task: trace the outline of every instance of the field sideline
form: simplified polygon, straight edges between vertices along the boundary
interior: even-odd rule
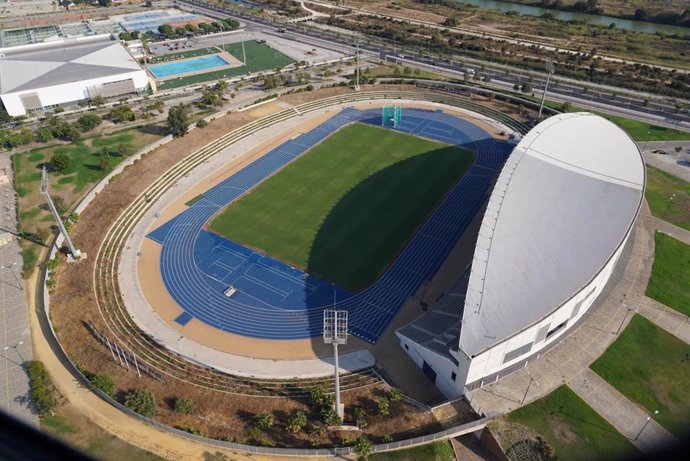
[[[399,252],[453,184],[466,172],[475,157],[470,151],[356,122],[340,130],[251,192],[224,210],[210,222],[209,229],[227,238],[259,250],[350,290],[358,291],[369,286]]]

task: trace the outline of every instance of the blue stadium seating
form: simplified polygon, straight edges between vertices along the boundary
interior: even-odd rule
[[[388,268],[372,286],[358,293],[351,293],[324,280],[204,230],[203,226],[218,211],[340,128],[355,121],[377,125],[381,123],[380,110],[359,110],[347,108],[311,131],[284,143],[207,192],[199,200],[178,216],[149,234],[150,238],[162,244],[160,267],[166,288],[184,311],[178,323],[185,324],[193,317],[224,331],[246,336],[271,339],[298,339],[321,335],[323,309],[332,308],[334,297],[338,309],[349,310],[351,335],[375,343],[403,304],[424,281],[431,279],[460,237],[487,199],[490,185],[512,149],[511,145],[496,141],[479,127],[465,120],[437,111],[404,109],[402,121],[395,130],[475,150],[476,162],[452,188],[445,199]],[[239,290],[231,297],[226,297],[223,292],[231,284]]]

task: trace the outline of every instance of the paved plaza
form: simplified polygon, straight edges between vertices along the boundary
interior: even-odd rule
[[[0,158],[0,235],[3,239],[0,243],[0,325],[0,359],[0,407],[11,415],[37,426],[38,420],[29,402],[29,380],[24,368],[24,362],[32,359],[31,342],[28,323],[28,316],[24,281],[21,276],[22,259],[18,242],[15,237],[16,231],[16,198],[12,183],[10,157],[4,153]]]

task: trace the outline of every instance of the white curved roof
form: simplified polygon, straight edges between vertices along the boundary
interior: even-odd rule
[[[493,190],[481,227],[472,266],[459,341],[460,349],[471,357],[510,337],[543,318],[580,291],[599,272],[623,241],[636,217],[643,196],[645,168],[637,146],[625,132],[604,118],[588,113],[573,113],[554,116],[542,122],[529,132],[516,147],[504,167]]]

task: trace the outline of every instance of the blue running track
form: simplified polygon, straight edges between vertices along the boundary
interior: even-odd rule
[[[333,307],[334,294],[338,309],[348,309],[350,334],[374,344],[406,300],[427,280],[431,279],[486,200],[490,185],[511,151],[513,146],[495,140],[483,130],[469,122],[440,112],[406,108],[401,124],[395,130],[475,150],[477,154],[476,162],[452,188],[442,203],[378,280],[367,289],[354,294],[312,275],[204,230],[203,226],[217,212],[340,128],[355,121],[377,125],[381,122],[380,110],[363,111],[347,108],[311,131],[284,143],[205,193],[201,199],[175,218],[150,233],[148,237],[162,245],[160,266],[165,286],[184,312],[175,320],[182,325],[195,318],[224,331],[246,336],[270,339],[298,339],[322,335],[323,310]],[[222,293],[231,284],[239,290],[229,299]]]

